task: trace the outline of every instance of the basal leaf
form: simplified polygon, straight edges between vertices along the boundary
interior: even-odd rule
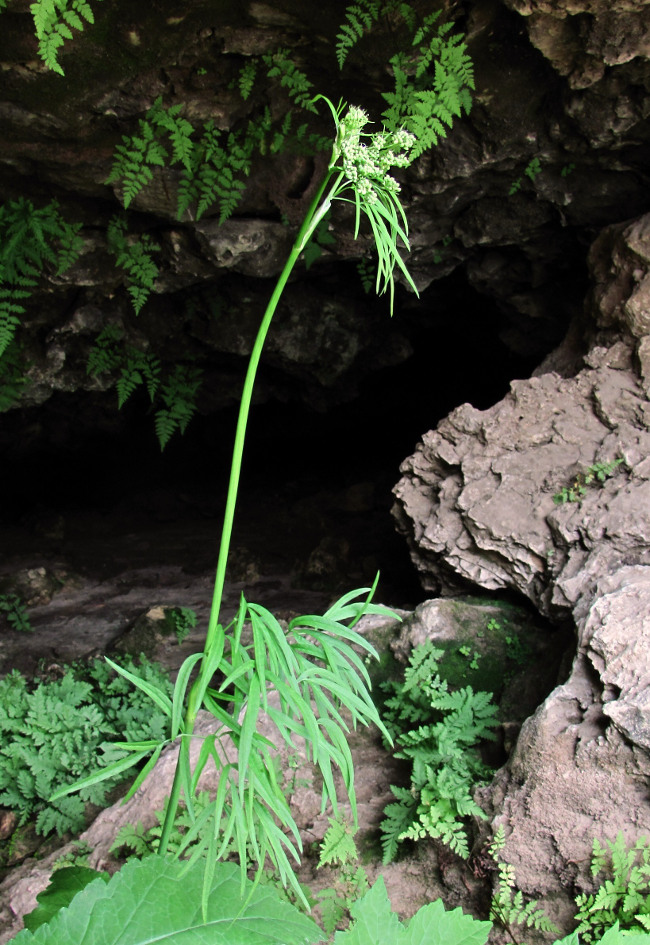
[[[334,940],[335,945],[403,945],[403,927],[397,915],[392,911],[382,875],[363,898],[354,903],[350,910],[353,922],[348,930],[336,933]]]
[[[142,861],[132,860],[106,884],[100,878],[87,886],[72,902],[68,908],[60,910],[50,923],[42,925],[34,932],[24,930],[13,940],[16,945],[79,945],[84,942],[94,945],[228,945],[308,945],[322,941],[323,935],[313,921],[282,900],[271,886],[251,886],[248,880],[242,894],[239,867],[230,863],[217,863],[207,899],[206,921],[201,916],[201,898],[204,870],[201,861],[188,871],[184,863],[157,856],[149,856]]]
[[[380,876],[374,885],[363,898],[357,901],[350,910],[354,921],[347,931],[337,932],[334,941],[336,945],[485,945],[491,926],[490,922],[475,920],[472,916],[463,914],[460,908],[447,912],[441,901],[437,900],[422,907],[405,926],[391,909],[383,878]]]
[[[491,922],[475,920],[471,915],[464,914],[460,908],[446,911],[441,900],[437,900],[422,907],[408,923],[403,945],[484,945],[491,928]]]

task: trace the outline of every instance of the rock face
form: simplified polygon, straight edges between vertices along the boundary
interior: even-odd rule
[[[97,4],[96,21],[60,50],[65,77],[46,71],[38,59],[28,2],[12,0],[2,14],[0,41],[3,87],[0,97],[0,202],[26,195],[40,206],[55,195],[65,218],[82,223],[83,250],[80,261],[61,277],[46,273],[38,294],[31,300],[21,332],[29,373],[20,403],[37,405],[56,392],[104,389],[115,376],[87,377],[85,361],[98,333],[107,324],[122,326],[126,342],[151,351],[166,364],[184,356],[210,369],[201,404],[207,412],[228,403],[268,295],[298,225],[323,172],[325,156],[272,150],[254,160],[243,201],[222,227],[215,207],[197,222],[189,212],[175,218],[179,162],[166,169],[154,168],[152,184],[135,197],[129,212],[132,235],[147,234],[159,247],[154,293],[136,321],[125,287],[125,275],[108,251],[107,223],[120,209],[120,187],[107,184],[115,146],[133,132],[157,97],[176,107],[198,128],[210,119],[223,134],[242,128],[268,106],[274,118],[288,110],[286,90],[259,72],[251,94],[243,98],[237,90],[241,68],[280,48],[287,49],[318,92],[352,98],[378,118],[389,83],[386,66],[403,26],[386,19],[351,52],[345,72],[337,72],[335,48],[346,6],[329,9],[309,0],[297,8],[289,2],[223,4],[216,19],[211,2],[193,0],[180,12],[172,0],[161,0],[153,11],[118,0],[109,9]],[[441,304],[435,286],[452,273],[497,304],[494,333],[509,350],[538,361],[560,340],[581,302],[585,247],[599,227],[629,218],[650,206],[642,174],[648,143],[648,7],[640,0],[615,6],[590,0],[563,2],[469,3],[466,9],[467,42],[477,70],[473,110],[404,176],[404,193],[411,233],[410,267],[430,315]],[[408,359],[415,345],[435,343],[430,317],[408,330],[377,316],[377,303],[364,295],[354,265],[367,252],[367,239],[352,241],[350,214],[340,206],[329,221],[331,241],[307,275],[302,269],[283,302],[258,397],[300,397],[321,408],[351,396],[362,374]],[[321,116],[315,130],[331,138],[331,121]]]
[[[620,829],[630,842],[643,832],[650,816],[646,785],[650,769],[650,704],[650,406],[646,367],[649,270],[648,216],[629,225],[606,230],[593,245],[590,258],[595,287],[587,308],[592,317],[593,346],[575,377],[562,377],[552,372],[513,383],[510,395],[484,413],[465,405],[450,414],[403,465],[395,512],[400,529],[407,535],[412,555],[427,588],[449,591],[469,582],[493,590],[513,590],[529,599],[542,613],[574,621],[577,652],[570,672],[523,727],[515,753],[482,797],[491,806],[495,825],[503,824],[507,835],[506,855],[516,868],[518,884],[528,893],[552,897],[557,919],[565,923],[572,916],[570,886],[586,883],[592,839],[614,839]]]

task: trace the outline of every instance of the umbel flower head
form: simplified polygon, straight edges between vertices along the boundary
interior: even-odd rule
[[[400,184],[389,172],[394,168],[406,167],[412,162],[411,153],[416,143],[416,137],[402,128],[392,132],[386,129],[374,133],[364,131],[370,120],[364,109],[351,105],[343,116],[344,106],[335,109],[331,102],[323,96],[318,96],[326,101],[334,117],[337,133],[329,166],[330,174],[336,178],[326,203],[328,208],[334,198],[356,204],[355,240],[358,236],[362,212],[366,216],[371,227],[378,255],[376,291],[380,294],[390,288],[390,309],[392,315],[394,291],[393,271],[397,265],[417,295],[417,289],[398,251],[398,240],[409,250],[407,219],[399,198]]]
[[[372,204],[377,198],[376,188],[378,185],[396,194],[401,190],[397,180],[388,173],[393,167],[405,167],[411,163],[410,152],[416,141],[415,136],[403,129],[394,132],[364,133],[363,129],[369,122],[368,114],[362,109],[352,105],[339,125],[335,147],[346,178],[357,186]]]

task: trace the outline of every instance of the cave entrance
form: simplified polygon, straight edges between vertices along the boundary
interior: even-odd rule
[[[266,583],[312,591],[328,599],[337,592],[371,583],[378,569],[381,573],[380,598],[394,606],[413,607],[423,596],[403,540],[395,532],[390,514],[392,486],[398,481],[400,462],[413,451],[420,436],[461,402],[484,410],[505,395],[512,379],[527,377],[546,351],[516,352],[503,339],[508,322],[496,305],[474,291],[461,274],[454,274],[422,293],[421,299],[399,294],[394,318],[413,353],[396,365],[366,371],[345,393],[320,410],[301,401],[299,387],[288,388],[284,399],[253,405],[233,541],[233,570],[242,580],[258,584],[263,604]],[[4,544],[3,571],[11,570],[17,558],[25,568],[64,558],[71,569],[93,569],[104,576],[125,565],[131,548],[136,570],[149,554],[151,563],[173,561],[190,571],[209,570],[216,560],[236,412],[233,408],[194,418],[183,437],[176,436],[161,455],[144,398],[116,412],[114,391],[102,394],[54,394],[43,406],[5,413],[0,424],[7,501],[3,510]],[[386,300],[381,300],[377,317],[388,318]],[[548,339],[548,350],[558,339]]]

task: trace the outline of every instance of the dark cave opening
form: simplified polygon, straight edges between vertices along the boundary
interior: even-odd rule
[[[500,339],[507,321],[497,305],[476,293],[461,275],[454,275],[424,292],[420,300],[399,293],[394,318],[409,339],[413,354],[400,364],[367,373],[355,382],[356,396],[319,411],[302,401],[296,388],[283,402],[273,400],[253,406],[247,439],[233,547],[244,546],[249,556],[282,560],[299,585],[335,592],[347,581],[369,583],[378,569],[382,573],[381,593],[396,606],[414,606],[423,595],[402,538],[395,533],[390,510],[401,461],[413,451],[421,435],[462,402],[484,410],[505,395],[512,379],[527,377],[543,355],[517,354]],[[188,550],[187,568],[209,567],[216,558],[236,415],[234,407],[193,418],[184,436],[175,436],[162,454],[155,437],[146,395],[117,412],[114,393],[56,393],[41,407],[12,411],[0,419],[0,442],[4,455],[5,500],[0,521],[13,532],[4,547],[5,567],[19,552],[28,558],[30,541],[35,554],[71,554],[78,567],[91,566],[83,549],[83,532],[112,529],[129,533],[151,526],[187,523],[188,537],[199,520],[201,533],[208,522],[215,538],[198,551]],[[152,545],[151,554],[162,554],[163,537]],[[263,361],[260,374],[275,370]]]

